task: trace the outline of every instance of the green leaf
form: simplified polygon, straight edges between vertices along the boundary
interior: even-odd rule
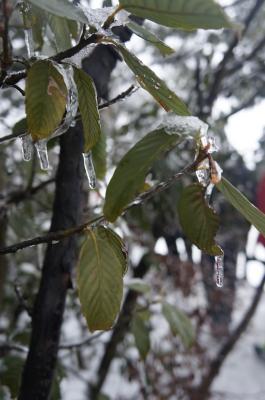
[[[28,132],[30,133],[34,141],[49,137],[61,123],[65,110],[67,98],[67,89],[63,77],[51,61],[42,60],[34,63],[30,69],[29,69],[26,81],[26,108]]]
[[[49,24],[52,32],[53,32],[55,40],[55,44],[57,49],[57,51],[63,51],[71,47],[72,46],[71,39],[71,34],[69,28],[68,22],[65,18],[59,17],[55,15],[49,13],[48,18]]]
[[[209,207],[204,197],[205,189],[202,185],[197,183],[187,186],[181,193],[178,204],[179,221],[185,234],[191,242],[204,252],[210,255],[214,256],[223,254],[222,249],[216,244],[214,239],[220,224],[219,217],[211,207]]]
[[[96,228],[87,230],[85,239],[80,253],[77,280],[79,297],[83,313],[86,319],[90,331],[110,329],[113,325],[120,308],[122,298],[123,286],[123,276],[126,269],[126,261],[123,242],[117,234],[111,230],[101,226]]]
[[[131,21],[126,24],[129,29],[138,36],[143,39],[153,44],[161,53],[164,56],[173,54],[175,51],[170,47],[164,43],[151,32],[144,27],[138,24]]]
[[[27,131],[27,122],[26,118],[22,118],[22,119],[15,123],[14,127],[13,125],[12,133],[15,135],[25,134]]]
[[[106,139],[105,135],[102,131],[99,139],[95,145],[92,149],[92,153],[93,161],[97,178],[97,179],[102,180],[105,178],[107,167],[107,160],[106,143]]]
[[[69,19],[79,21],[85,24],[89,22],[83,11],[80,7],[76,6],[71,2],[67,0],[29,0],[30,2],[31,3],[38,7],[55,15]]]
[[[222,193],[229,202],[245,217],[261,234],[265,236],[265,214],[258,209],[236,188],[226,179],[223,177],[222,179],[216,186]]]
[[[1,365],[0,372],[0,379],[1,385],[6,386],[8,387],[11,393],[12,397],[12,398],[16,398],[18,394],[20,383],[20,378],[24,363],[24,359],[21,358],[16,356],[11,355],[7,355],[9,356],[3,358],[3,365]]]
[[[165,151],[170,149],[176,145],[181,139],[181,135],[177,134],[167,134],[164,129],[159,129],[149,133],[127,152],[118,165],[108,185],[106,193],[104,209],[104,214],[107,220],[114,222],[117,218],[122,213],[124,208],[135,198],[144,184],[147,173],[153,164]]]
[[[100,137],[101,133],[100,119],[97,102],[97,96],[95,87],[92,78],[80,69],[74,67],[74,79],[77,85],[79,106],[80,111],[81,115],[84,132],[84,138],[85,142],[84,147],[84,153],[88,152],[96,144]]]
[[[207,29],[233,28],[233,25],[220,6],[213,0],[161,0],[157,1],[151,0],[120,0],[120,5],[126,10],[132,14],[155,22],[159,24],[174,28],[178,28],[186,30],[192,30],[200,28]]]
[[[132,332],[134,336],[135,342],[135,344],[138,350],[142,360],[145,360],[147,356],[150,349],[150,343],[149,330],[147,325],[145,321],[141,318],[139,314],[137,314],[133,317],[132,322]]]
[[[113,42],[117,47],[123,57],[125,62],[135,75],[136,78],[141,86],[150,93],[159,104],[167,111],[174,111],[176,114],[185,116],[190,114],[189,110],[182,100],[173,92],[168,88],[164,81],[159,78],[155,73],[141,62],[136,56],[131,53],[122,45]]]
[[[143,294],[150,292],[151,288],[149,284],[145,282],[141,279],[137,278],[134,278],[129,281],[126,286],[130,289]]]
[[[183,343],[186,347],[190,347],[194,343],[195,339],[195,334],[194,329],[188,317],[180,310],[174,306],[166,302],[164,302],[162,306],[162,312],[164,316],[168,322],[170,326],[171,331],[173,335],[178,335],[181,339]]]

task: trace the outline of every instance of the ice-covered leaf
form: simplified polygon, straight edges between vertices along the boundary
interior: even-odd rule
[[[80,252],[78,270],[78,292],[83,314],[84,314],[90,331],[101,330],[107,330],[112,327],[119,311],[122,298],[123,286],[123,276],[126,269],[126,258],[124,252],[124,246],[120,237],[110,229],[100,226],[96,228],[87,230],[85,234],[85,239]]]
[[[255,226],[260,233],[265,236],[265,214],[258,209],[236,188],[226,179],[223,177],[221,181],[215,186],[221,191],[225,198],[247,219],[251,224]]]
[[[95,145],[92,149],[93,162],[94,164],[97,179],[102,180],[104,179],[106,173],[107,167],[107,160],[106,143],[106,139],[105,135],[102,131],[99,138],[99,139]]]
[[[205,199],[205,188],[199,184],[192,184],[183,189],[179,199],[178,206],[179,221],[185,234],[191,242],[204,252],[213,256],[224,254],[222,250],[215,242],[215,236],[219,226],[219,217],[211,207],[209,207]]]
[[[153,44],[161,53],[164,56],[170,55],[174,53],[175,51],[170,47],[164,43],[154,34],[144,27],[132,21],[131,21],[126,24],[128,28],[132,30],[136,35],[149,42]]]
[[[151,0],[120,0],[120,5],[126,10],[134,15],[151,20],[161,25],[188,30],[193,30],[199,28],[208,29],[233,28],[233,25],[220,6],[213,0],[161,0],[157,1]]]
[[[132,332],[134,336],[135,342],[135,344],[138,350],[142,360],[145,360],[147,356],[150,349],[150,343],[149,330],[147,324],[141,317],[138,313],[133,317],[132,322]]]
[[[167,111],[173,111],[179,115],[191,115],[187,107],[183,101],[173,92],[168,88],[164,81],[159,78],[153,71],[142,63],[135,55],[131,53],[122,45],[115,42],[115,44],[122,55],[125,62],[135,75],[136,78],[140,85],[151,94],[160,105]]]
[[[68,22],[65,18],[59,17],[55,15],[49,13],[48,18],[49,24],[51,28],[51,30],[54,35],[56,48],[57,48],[57,51],[63,51],[71,47],[71,35]]]
[[[194,329],[188,317],[180,310],[176,307],[166,302],[164,302],[162,306],[162,312],[169,324],[172,334],[180,337],[183,343],[186,347],[190,347],[194,343],[195,339],[195,334]]]
[[[34,63],[30,69],[29,69],[26,81],[26,110],[28,131],[31,135],[34,141],[35,141],[49,137],[55,130],[61,122],[65,111],[67,99],[67,89],[63,77],[51,61],[41,60]]]
[[[90,76],[80,69],[74,67],[74,79],[76,83],[77,87],[78,95],[79,107],[81,115],[84,133],[84,153],[86,153],[93,148],[99,139],[101,134],[100,118],[98,109],[97,100],[97,96],[96,91],[93,80]]]
[[[111,179],[107,188],[104,209],[104,214],[107,220],[114,222],[128,204],[135,198],[139,191],[143,186],[145,181],[145,177],[154,162],[167,150],[172,148],[181,140],[182,136],[177,133],[173,134],[166,133],[162,128],[149,133],[127,152],[118,165]]]
[[[60,17],[63,17],[71,20],[75,20],[81,22],[85,24],[88,23],[87,17],[86,17],[82,8],[77,5],[74,5],[73,2],[66,0],[29,0],[30,2],[31,3],[40,8],[51,13]]]

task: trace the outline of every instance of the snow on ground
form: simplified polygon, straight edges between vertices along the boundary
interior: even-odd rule
[[[257,310],[246,331],[242,336],[232,352],[227,358],[223,365],[220,373],[214,382],[212,389],[214,395],[211,399],[238,400],[265,400],[265,362],[260,361],[255,354],[253,348],[254,344],[261,344],[265,343],[265,292]],[[242,305],[247,308],[247,302],[251,301],[251,292],[255,290],[245,286],[240,292],[239,290],[238,303],[240,309],[240,314],[242,314]],[[235,318],[237,321],[239,316],[237,311]]]

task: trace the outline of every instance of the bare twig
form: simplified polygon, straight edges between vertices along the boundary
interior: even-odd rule
[[[67,343],[59,345],[59,349],[62,350],[70,350],[78,348],[89,345],[92,342],[96,339],[103,335],[105,332],[104,330],[86,338],[81,340],[74,343]]]
[[[214,103],[219,92],[220,87],[224,78],[227,65],[230,60],[233,56],[234,50],[239,42],[240,38],[238,34],[235,33],[235,35],[233,39],[220,64],[218,69],[215,74],[208,98],[207,103],[210,111]],[[255,4],[251,9],[244,22],[244,28],[241,34],[241,39],[245,35],[249,27],[255,16],[258,12],[264,3],[264,0],[256,0]]]
[[[138,88],[137,86],[133,85],[132,84],[129,88],[112,99],[106,102],[99,105],[97,109],[102,110],[118,102],[123,100],[133,94]],[[17,138],[27,134],[25,133],[27,132],[20,132],[22,133],[17,133],[4,136],[0,139],[0,143],[2,143],[17,139]],[[77,121],[82,117],[79,113],[75,118],[76,122]]]
[[[14,253],[22,249],[40,244],[56,242],[68,237],[82,232],[89,227],[91,227],[99,224],[105,220],[104,215],[100,215],[92,219],[81,225],[73,227],[68,229],[55,232],[51,232],[45,235],[36,237],[10,246],[5,247],[0,249],[0,255]],[[185,174],[194,172],[197,166],[207,155],[202,152],[196,160],[181,171],[167,179],[167,180],[156,185],[149,190],[145,192],[138,196],[135,201],[129,204],[124,210],[123,214],[125,213],[134,207],[138,206],[155,195],[165,190],[171,186],[177,181]]]

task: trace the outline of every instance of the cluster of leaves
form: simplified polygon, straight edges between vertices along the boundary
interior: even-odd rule
[[[167,111],[183,117],[191,115],[188,108],[182,100],[151,70],[114,38],[110,27],[119,11],[124,10],[135,15],[168,27],[188,30],[203,29],[236,28],[217,4],[212,0],[191,0],[186,2],[165,0],[160,2],[131,0],[121,0],[119,6],[102,22],[103,30],[99,30],[97,25],[83,9],[65,0],[56,1],[44,0],[40,2],[31,0],[32,5],[30,20],[24,19],[25,29],[32,28],[35,37],[40,38],[38,19],[41,9],[45,11],[48,23],[54,32],[58,50],[64,50],[70,47],[74,36],[71,29],[75,20],[76,32],[81,23],[89,27],[87,34],[97,34],[96,43],[103,43],[113,46],[120,54],[140,85],[145,90]],[[84,234],[84,243],[80,252],[78,281],[80,302],[90,330],[105,330],[111,328],[119,311],[122,297],[122,280],[126,267],[125,246],[119,236],[107,227],[91,227]],[[27,70],[25,97],[27,131],[34,141],[50,138],[63,121],[66,110],[69,89],[65,82],[63,69],[69,65],[63,58],[59,62],[51,58],[38,60],[30,58]],[[142,139],[124,156],[118,165],[108,185],[103,212],[107,221],[114,222],[137,196],[144,185],[146,176],[153,163],[165,153],[186,139],[186,135],[178,131],[168,133],[165,128],[157,128]],[[197,184],[188,187],[184,190],[179,201],[179,210],[180,222],[187,237],[203,251],[211,255],[219,255],[223,252],[214,240],[219,224],[218,217],[205,201],[203,187]],[[96,92],[92,78],[73,64],[73,78],[77,89],[80,115],[82,120],[84,137],[84,153],[94,149],[101,141],[102,136]],[[265,235],[264,216],[238,191],[224,178],[217,186],[231,204]],[[157,47],[164,54],[170,54],[172,50],[143,27],[130,21],[126,24],[134,32]],[[179,311],[164,304],[163,311],[173,330],[180,333],[184,340],[190,335],[181,333]],[[143,331],[144,324],[138,317],[133,324],[135,332]],[[146,351],[140,349],[141,354]]]

